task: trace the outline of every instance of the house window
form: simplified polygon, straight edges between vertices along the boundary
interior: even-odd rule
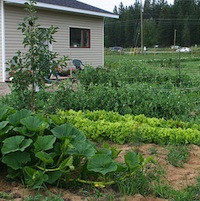
[[[74,28],[70,28],[70,47],[73,48],[90,48],[90,30],[88,29]]]

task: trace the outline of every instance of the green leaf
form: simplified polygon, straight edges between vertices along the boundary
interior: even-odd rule
[[[8,116],[8,120],[10,124],[15,125],[21,124],[20,123],[20,121],[24,118],[29,116],[33,113],[30,111],[25,109],[21,109],[23,110],[17,111],[17,112],[13,114]]]
[[[36,116],[30,116],[28,117],[27,117],[21,120],[20,122],[30,130],[33,131],[38,132],[43,131],[50,125],[47,122],[43,121],[40,117]]]
[[[23,168],[24,166],[25,165],[31,160],[30,155],[29,153],[25,152],[14,152],[16,153],[11,153],[7,155],[3,156],[2,161],[4,163],[8,166],[15,170],[17,170]]]
[[[54,161],[53,160],[52,156],[49,154],[45,152],[42,151],[37,153],[34,155],[46,164],[53,164]]]
[[[136,168],[137,168],[139,164],[139,160],[138,155],[134,152],[129,151],[129,153],[128,151],[124,157],[125,161],[125,162],[127,166],[129,169],[129,170],[133,170],[132,171]]]
[[[8,133],[13,127],[14,126],[9,126],[8,123],[8,121],[4,121],[0,122],[0,136],[1,136]]]
[[[73,156],[71,156],[67,158],[63,161],[61,163],[59,167],[60,170],[64,170],[62,169],[66,170],[68,166],[71,170],[74,170],[73,161]]]
[[[0,121],[5,120],[7,115],[8,109],[7,109],[2,106],[1,108],[0,106]]]
[[[67,138],[71,139],[74,138],[75,138],[80,141],[83,140],[85,140],[85,137],[82,132],[75,128],[74,127],[71,123],[68,123],[58,126],[51,130],[51,131],[55,137],[61,140],[63,140]]]
[[[95,171],[93,172],[102,173],[100,174],[104,175],[106,174],[117,170],[117,164],[113,161],[111,157],[106,155],[107,154],[97,154],[94,156],[90,159],[89,159],[87,167],[89,171]]]
[[[14,137],[10,137],[4,140],[3,143],[2,152],[3,154],[7,154],[11,152],[22,151],[23,151],[28,147],[29,147],[32,142],[33,142],[32,139],[25,139],[25,137],[23,136],[12,136]]]
[[[39,136],[34,144],[35,148],[34,151],[36,152],[34,153],[39,152],[52,149],[53,147],[54,142],[55,144],[56,139],[57,138],[52,135],[47,135],[45,136]]]
[[[31,137],[32,137],[37,134],[36,132],[28,130],[25,126],[21,126],[23,127],[15,127],[13,130],[18,133],[19,133],[24,136]]]
[[[53,171],[55,172],[51,172],[45,173],[49,176],[48,177],[47,183],[52,184],[56,182],[62,175],[63,173],[60,171]]]
[[[87,141],[78,141],[80,142],[76,142],[72,143],[73,147],[68,149],[67,152],[68,154],[73,155],[79,155],[84,156],[88,158],[94,156],[96,152],[96,150],[93,144],[92,144]]]
[[[46,174],[39,170],[36,170],[30,167],[26,166],[24,169],[25,175],[25,182],[27,186],[28,184],[28,186],[33,188],[37,188],[41,187],[42,184],[49,179],[47,174]]]
[[[64,118],[60,118],[60,116],[56,115],[50,115],[51,120],[57,125],[60,125],[65,123],[65,119]]]

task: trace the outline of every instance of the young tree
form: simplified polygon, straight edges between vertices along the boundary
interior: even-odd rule
[[[16,92],[19,100],[24,101],[26,100],[28,104],[29,103],[31,110],[35,111],[35,101],[36,87],[43,88],[45,85],[45,80],[47,76],[51,73],[55,74],[57,68],[60,67],[66,66],[67,57],[65,57],[58,59],[58,54],[49,50],[49,44],[55,41],[53,35],[57,32],[57,28],[53,26],[47,29],[42,29],[39,24],[37,24],[38,17],[36,15],[36,0],[31,0],[25,3],[26,7],[25,10],[28,12],[29,16],[24,18],[24,21],[19,25],[18,29],[21,30],[24,37],[23,41],[24,49],[23,54],[20,50],[16,54],[7,64],[8,66],[7,70],[12,77],[12,92]]]

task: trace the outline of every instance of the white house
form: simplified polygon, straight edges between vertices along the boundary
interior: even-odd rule
[[[117,18],[119,16],[112,13],[87,4],[74,0],[37,0],[37,16],[39,17],[38,22],[41,26],[41,28],[47,28],[52,25],[58,27],[58,31],[54,36],[56,42],[52,44],[52,50],[63,56],[63,55],[67,56],[71,59],[79,59],[86,63],[95,67],[104,65],[104,17]],[[19,23],[21,23],[28,14],[24,9],[25,0],[0,0],[1,13],[0,18],[0,39],[0,82],[5,82],[7,78],[6,69],[6,61],[12,58],[18,50],[23,51],[23,37],[21,30],[17,30]]]

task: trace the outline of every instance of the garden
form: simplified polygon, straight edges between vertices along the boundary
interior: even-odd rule
[[[47,61],[54,73],[58,65],[64,67],[68,58],[64,57],[57,61],[57,54],[49,51],[47,46],[42,41],[48,39],[54,41],[52,34],[58,30],[52,26],[44,38],[44,33],[40,39],[41,31],[36,24],[34,1],[27,5],[27,9],[31,15],[19,26],[25,38],[23,44],[28,50],[28,54],[19,52],[7,63],[8,73],[12,75],[11,93],[0,98],[0,166],[1,170],[0,181],[0,200],[6,200],[43,201],[47,200],[58,201],[77,201],[81,200],[102,201],[145,201],[158,200],[183,201],[200,200],[200,146],[200,69],[199,64],[200,58],[198,48],[187,54],[174,52],[162,54],[154,54],[138,55],[123,53],[115,53],[105,50],[105,67],[94,68],[88,65],[82,70],[73,71],[73,78],[60,81],[52,81],[50,85],[46,85],[44,75],[48,73],[42,64]],[[40,44],[37,50],[32,44]],[[40,90],[35,90],[38,85]]]

